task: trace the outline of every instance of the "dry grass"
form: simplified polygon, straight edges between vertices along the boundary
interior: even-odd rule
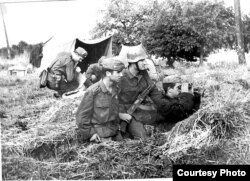
[[[37,77],[33,76],[18,78],[13,78],[1,76],[0,81],[0,91],[4,93],[0,95],[0,113],[3,117],[1,121],[2,161],[3,180],[17,180],[68,179],[72,180],[81,179],[118,179],[163,178],[172,177],[172,164],[250,164],[249,144],[250,132],[249,128],[250,118],[250,92],[249,74],[245,68],[234,64],[219,63],[212,65],[207,65],[203,67],[187,67],[180,65],[176,70],[182,75],[183,81],[189,80],[196,86],[206,90],[202,102],[201,109],[192,116],[179,123],[169,132],[162,133],[149,126],[146,128],[152,132],[149,139],[145,141],[127,139],[122,142],[114,142],[106,139],[102,144],[86,143],[80,144],[76,141],[75,124],[75,113],[81,98],[58,100],[52,97],[53,92],[46,89],[39,89],[37,83]]]

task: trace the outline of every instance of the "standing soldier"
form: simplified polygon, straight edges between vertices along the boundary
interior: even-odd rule
[[[47,87],[58,92],[53,95],[56,97],[61,97],[64,93],[75,90],[80,87],[82,86],[81,83],[81,75],[80,71],[81,71],[80,67],[77,67],[77,64],[83,60],[89,54],[83,48],[79,47],[71,53],[67,52],[63,52],[59,53],[48,69],[48,78]]]
[[[103,60],[102,65],[102,71],[103,75],[101,80],[88,88],[78,108],[76,115],[76,123],[78,127],[78,134],[80,141],[88,140],[97,142],[101,142],[101,138],[112,138],[116,140],[120,140],[121,139],[119,130],[120,126],[119,111],[119,106],[118,95],[119,89],[116,84],[121,80],[122,74],[122,70],[124,69],[125,65],[120,61],[116,58],[112,58],[108,58]]]

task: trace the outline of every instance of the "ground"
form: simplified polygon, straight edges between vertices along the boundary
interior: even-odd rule
[[[9,77],[4,69],[0,73],[0,107],[1,129],[2,173],[2,180],[17,180],[68,179],[72,180],[83,179],[119,179],[164,178],[172,177],[172,164],[250,164],[249,146],[250,142],[250,132],[249,128],[250,118],[250,74],[245,67],[234,64],[218,63],[199,67],[188,64],[177,65],[175,72],[181,75],[184,81],[192,82],[194,86],[205,90],[202,102],[201,109],[189,118],[179,123],[171,130],[167,132],[161,132],[149,126],[147,128],[151,136],[145,141],[128,139],[121,142],[114,142],[106,139],[102,144],[88,143],[79,143],[76,138],[75,112],[81,101],[81,97],[70,99],[57,99],[53,97],[53,91],[46,89],[40,89],[38,85],[38,75],[30,74],[24,77]],[[166,69],[165,72],[172,71]]]

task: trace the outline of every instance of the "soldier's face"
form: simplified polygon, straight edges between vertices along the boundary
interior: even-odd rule
[[[172,88],[168,88],[168,92],[167,93],[170,97],[174,98],[178,96],[180,92],[180,88],[181,89],[179,84],[174,84],[176,85]]]
[[[113,71],[110,76],[110,80],[117,83],[120,82],[121,78],[123,75],[122,71]]]
[[[138,61],[138,66],[140,70],[143,70],[147,69],[147,63],[145,59]]]

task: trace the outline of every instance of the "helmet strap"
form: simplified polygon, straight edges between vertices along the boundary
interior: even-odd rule
[[[138,62],[136,62],[136,66],[139,72],[140,72],[139,65],[138,67]]]

